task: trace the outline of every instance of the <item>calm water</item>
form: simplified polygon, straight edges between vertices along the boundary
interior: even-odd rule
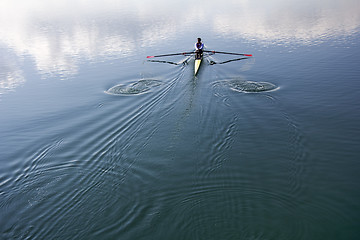
[[[307,239],[358,239],[360,234],[360,136],[360,67],[360,6],[358,0],[317,0],[201,1],[197,4],[193,1],[81,1],[5,1],[0,3],[0,239]],[[215,54],[205,59],[197,76],[193,76],[193,59],[182,56],[155,59],[179,64],[146,61],[146,56],[178,52],[192,51],[197,37],[201,37],[209,50],[251,53],[253,58],[220,64],[238,56]]]

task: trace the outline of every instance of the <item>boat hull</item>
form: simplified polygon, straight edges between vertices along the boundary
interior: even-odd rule
[[[197,74],[200,67],[200,66],[202,59],[195,59],[194,76],[195,75]]]

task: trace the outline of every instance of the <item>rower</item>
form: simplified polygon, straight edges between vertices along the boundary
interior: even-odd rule
[[[196,55],[196,59],[201,59],[201,58],[203,51],[204,45],[201,41],[201,38],[197,38],[197,43],[195,43]]]

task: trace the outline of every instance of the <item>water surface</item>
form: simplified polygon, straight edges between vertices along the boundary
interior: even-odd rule
[[[142,1],[22,1],[0,2],[0,239],[357,239],[360,232],[359,145],[360,57],[360,7],[357,0],[311,1],[200,1],[196,8],[194,2]],[[252,58],[236,60],[238,56],[215,54],[205,58],[197,76],[193,76],[193,59],[186,56],[159,58],[159,62],[149,62],[145,56],[192,51],[197,37],[201,37],[209,50],[248,53],[254,54]]]

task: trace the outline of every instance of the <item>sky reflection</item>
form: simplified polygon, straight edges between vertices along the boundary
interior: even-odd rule
[[[253,40],[270,42],[275,41],[295,42],[305,44],[312,44],[334,37],[350,35],[359,30],[360,20],[360,5],[358,1],[354,0],[346,0],[342,1],[334,0],[318,0],[314,1],[310,0],[298,1],[275,0],[271,1],[247,1],[243,3],[240,13],[231,12],[227,14],[218,15],[213,23],[216,32],[220,32],[228,36],[245,37]],[[235,6],[228,9],[240,9]]]
[[[11,50],[18,56],[30,55],[34,59],[36,68],[40,73],[70,75],[77,74],[80,63],[84,60],[96,61],[102,58],[120,57],[136,54],[136,49],[162,45],[165,40],[181,38],[183,32],[196,30],[203,27],[212,31],[209,36],[220,36],[246,39],[250,41],[273,43],[278,41],[287,42],[296,42],[302,44],[313,44],[332,37],[351,35],[358,32],[360,23],[360,5],[358,0],[303,0],[299,1],[279,0],[260,0],[256,1],[242,0],[214,1],[203,1],[200,9],[195,8],[193,1],[184,1],[172,2],[159,0],[155,1],[129,1],[107,0],[98,1],[72,0],[57,1],[53,0],[2,0],[0,4],[0,45],[7,51]],[[21,64],[9,62],[2,59],[0,63],[4,73],[0,74],[0,88],[18,85],[25,81],[22,75]]]

